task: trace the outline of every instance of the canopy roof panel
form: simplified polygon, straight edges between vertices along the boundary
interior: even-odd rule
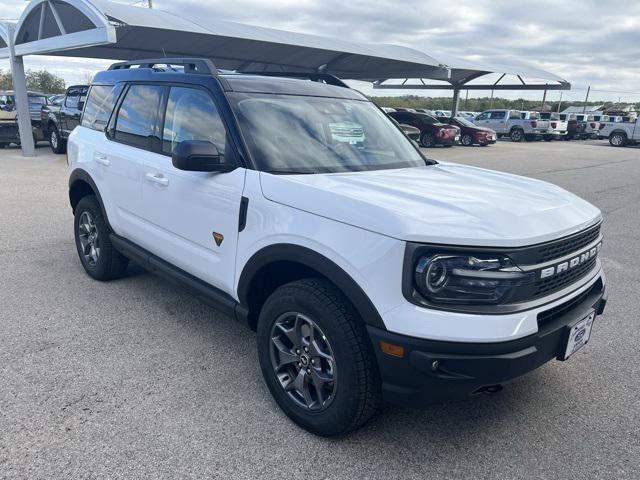
[[[553,84],[550,88],[571,88],[567,81],[548,72],[523,65],[507,65],[470,61],[443,55],[430,55],[416,49],[397,45],[357,43],[314,35],[296,33],[212,19],[192,19],[155,9],[149,9],[103,0],[32,0],[25,9],[16,28],[15,41],[16,55],[40,54],[122,60],[164,57],[198,57],[211,58],[219,68],[241,71],[293,72],[297,71],[329,73],[343,79],[376,81],[377,88],[399,88],[382,83],[390,79],[423,79],[446,81],[443,85],[434,88],[466,88],[472,80],[493,73],[518,75],[544,80],[546,85]],[[504,88],[515,89],[521,85],[500,85]],[[0,40],[0,57],[5,57],[3,48]],[[431,88],[422,81],[422,88]],[[416,88],[409,85],[401,88]]]
[[[399,78],[409,76],[423,76],[427,78],[448,79],[449,71],[434,58],[420,51],[403,47],[357,43],[319,36],[296,33],[217,20],[207,20],[206,24],[155,9],[148,9],[101,0],[32,0],[21,17],[16,32],[16,55],[41,54],[81,57],[134,60],[151,57],[182,56],[211,58],[220,68],[237,70],[294,71],[322,71],[343,78],[363,79],[370,78]]]

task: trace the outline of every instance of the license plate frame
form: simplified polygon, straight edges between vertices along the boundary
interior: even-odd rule
[[[592,309],[589,313],[578,320],[567,326],[567,333],[563,345],[564,347],[560,359],[564,361],[568,360],[573,355],[588,343],[590,339],[593,325],[596,315],[596,311]]]

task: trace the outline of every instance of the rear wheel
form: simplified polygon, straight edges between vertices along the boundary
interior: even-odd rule
[[[109,236],[111,232],[104,218],[99,204],[96,197],[92,195],[82,198],[75,209],[74,230],[76,245],[79,257],[86,273],[95,279],[104,281],[118,278],[124,275],[129,260],[114,249]]]
[[[61,138],[57,129],[54,125],[50,132],[49,139],[50,145],[53,152],[57,154],[62,154],[66,152],[66,145],[65,141]]]
[[[461,138],[461,144],[464,146],[472,146],[473,144],[473,139],[471,135],[469,134],[464,134]]]
[[[617,132],[612,134],[609,138],[609,142],[612,146],[617,147],[622,147],[626,146],[627,142],[627,138],[626,135],[620,132]]]
[[[426,132],[421,135],[421,139],[420,140],[423,147],[428,148],[433,147],[435,143],[435,141],[433,135],[427,132]]]
[[[281,409],[296,423],[312,433],[324,436],[340,436],[358,428],[376,413],[381,401],[380,380],[375,357],[362,321],[342,292],[326,280],[310,278],[289,283],[277,289],[267,300],[260,313],[257,335],[258,353],[261,369],[268,388]]]
[[[510,138],[512,142],[519,142],[523,141],[525,137],[524,132],[522,129],[516,128],[517,129],[513,129],[510,133]]]

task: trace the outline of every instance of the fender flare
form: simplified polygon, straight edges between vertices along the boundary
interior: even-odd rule
[[[326,257],[308,248],[293,244],[275,244],[263,248],[254,254],[245,265],[240,276],[237,292],[241,305],[249,305],[249,293],[253,279],[262,268],[274,262],[283,261],[293,262],[301,264],[316,271],[329,280],[347,296],[365,323],[381,329],[386,330],[386,326],[377,310],[367,295],[353,278],[338,265]]]
[[[69,179],[69,201],[73,211],[75,214],[75,209],[74,200],[72,196],[73,187],[78,182],[85,182],[91,187],[97,199],[103,216],[110,230],[113,231],[110,224],[99,190],[97,186],[87,171],[81,168],[76,168],[71,173]]]

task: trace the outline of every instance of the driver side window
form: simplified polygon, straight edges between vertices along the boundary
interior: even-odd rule
[[[489,119],[490,115],[490,112],[484,112],[476,117],[476,120],[485,120]]]
[[[217,109],[210,95],[203,91],[195,88],[172,87],[168,98],[163,133],[163,144],[162,151],[170,155],[178,143],[187,140],[200,140],[212,142],[217,148],[221,155],[225,154],[226,132],[224,126]]]

